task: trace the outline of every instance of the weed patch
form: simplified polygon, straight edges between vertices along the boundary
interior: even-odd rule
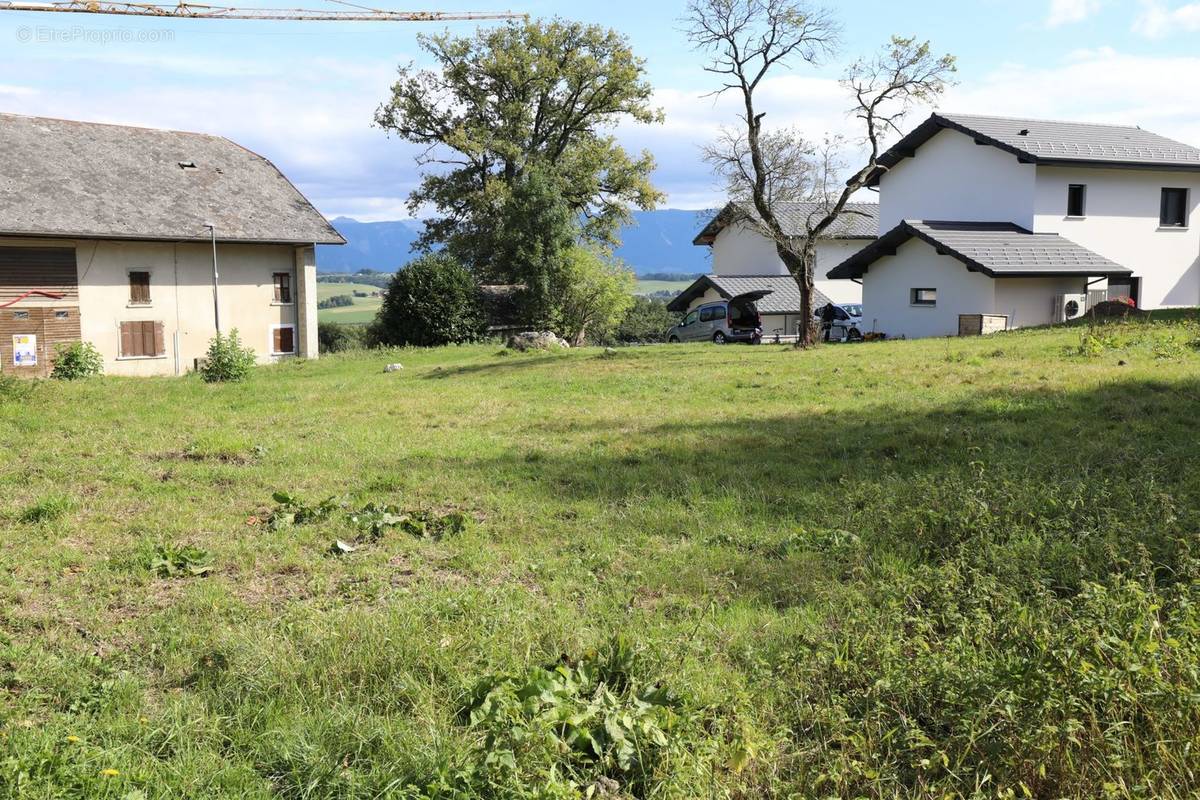
[[[158,577],[165,578],[200,577],[208,574],[213,570],[211,554],[206,550],[190,545],[179,545],[169,543],[156,545],[146,564],[150,572]]]
[[[42,499],[22,510],[18,517],[19,521],[28,524],[39,524],[56,520],[64,516],[74,508],[74,501],[65,495],[55,494]]]

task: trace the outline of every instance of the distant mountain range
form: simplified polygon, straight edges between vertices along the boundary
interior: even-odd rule
[[[621,233],[622,244],[616,254],[638,274],[658,272],[701,273],[709,271],[709,248],[694,246],[692,240],[707,220],[703,212],[687,210],[665,209],[647,212],[634,212],[635,224],[624,228]],[[422,230],[422,223],[417,220],[408,220],[364,223],[350,218],[340,217],[332,220],[332,225],[348,240],[345,246],[318,245],[318,267],[323,272],[352,272],[362,269],[393,271],[413,258],[411,248]]]

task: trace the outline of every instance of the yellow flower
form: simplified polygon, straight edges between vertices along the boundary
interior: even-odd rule
[[[77,736],[73,735],[66,736],[66,741],[70,743],[78,743],[81,739]]]
[[[144,717],[140,717],[139,719],[139,723],[144,725],[148,723],[148,718]]]
[[[100,771],[99,775],[106,777],[115,777],[120,775],[119,771],[115,769],[109,768]]]

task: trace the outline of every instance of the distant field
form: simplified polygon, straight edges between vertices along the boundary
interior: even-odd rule
[[[671,281],[649,280],[638,280],[635,293],[641,295],[646,295],[662,291],[680,292],[692,283],[691,281]]]
[[[354,305],[339,308],[323,309],[318,312],[318,320],[324,322],[335,322],[351,324],[363,324],[371,322],[381,304],[381,297],[354,297]],[[364,284],[350,283],[330,283],[318,282],[318,299],[321,300],[338,295],[352,295],[354,291],[369,293],[380,290],[376,287]]]

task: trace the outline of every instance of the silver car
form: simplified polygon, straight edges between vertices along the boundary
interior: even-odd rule
[[[755,302],[770,294],[770,290],[760,290],[735,296],[729,299],[706,303],[688,312],[682,321],[667,332],[667,341],[671,343],[694,341],[711,341],[716,344],[742,342],[760,344],[762,335],[761,318]]]

